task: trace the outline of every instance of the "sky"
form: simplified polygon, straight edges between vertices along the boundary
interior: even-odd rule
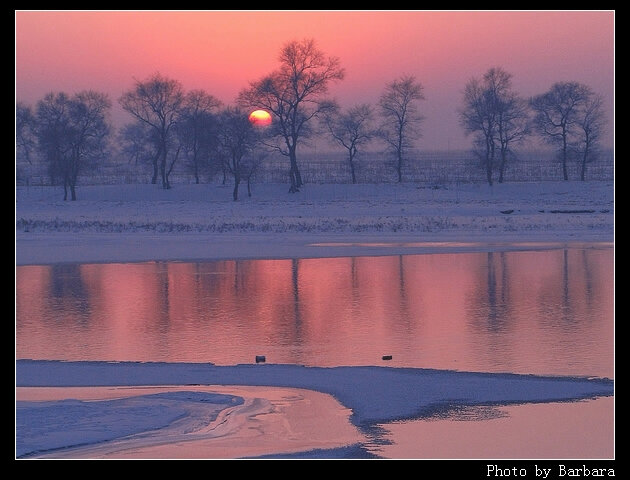
[[[157,72],[181,82],[185,90],[202,89],[218,98],[225,104],[233,104],[239,92],[254,81],[279,68],[278,56],[283,46],[290,41],[312,38],[326,55],[338,57],[346,74],[343,80],[331,86],[329,94],[346,108],[359,103],[376,104],[387,84],[403,75],[412,75],[423,85],[425,99],[419,105],[425,118],[419,148],[431,150],[469,149],[473,140],[466,137],[458,121],[457,109],[461,106],[464,86],[473,77],[481,77],[490,67],[500,67],[513,75],[513,88],[524,97],[545,93],[556,81],[575,81],[584,83],[604,97],[608,124],[602,143],[606,147],[614,147],[614,11],[261,11],[16,11],[15,60],[16,99],[32,106],[47,93],[63,91],[70,94],[89,89],[107,93],[113,102],[112,119],[117,127],[129,122],[131,118],[118,104],[119,97],[132,87],[135,80],[143,80]]]

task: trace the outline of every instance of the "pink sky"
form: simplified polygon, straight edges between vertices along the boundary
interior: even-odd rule
[[[132,86],[135,78],[141,80],[157,72],[180,81],[186,89],[203,89],[230,105],[247,84],[276,69],[279,51],[287,41],[314,38],[326,55],[337,56],[346,70],[346,78],[331,89],[331,94],[344,106],[365,102],[375,104],[386,84],[403,74],[413,74],[423,85],[426,99],[421,107],[426,117],[420,149],[469,148],[471,141],[466,139],[458,122],[457,111],[465,84],[472,76],[481,76],[489,67],[498,66],[513,74],[514,88],[525,97],[542,93],[557,81],[579,81],[604,96],[608,112],[608,134],[603,138],[605,146],[613,146],[614,66],[614,11],[231,11],[16,11],[16,98],[33,106],[46,92],[62,90],[70,94],[88,88],[108,93],[114,103],[113,116],[118,125],[131,120],[116,103],[120,95]]]

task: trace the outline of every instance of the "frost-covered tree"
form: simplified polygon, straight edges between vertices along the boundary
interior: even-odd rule
[[[375,130],[373,124],[373,108],[368,104],[362,104],[354,106],[343,112],[337,104],[332,104],[332,106],[323,118],[323,122],[330,135],[335,142],[347,150],[347,157],[352,179],[352,183],[356,184],[355,162],[355,158],[360,148],[370,142],[375,135]]]
[[[253,154],[256,146],[260,140],[260,131],[249,121],[247,113],[238,107],[228,107],[219,114],[218,141],[218,152],[226,169],[234,178],[233,200],[237,202],[240,183],[244,178],[249,181],[250,171],[253,167],[247,158]]]
[[[35,119],[31,107],[22,102],[18,101],[16,104],[16,121],[15,125],[16,139],[16,155],[23,158],[26,162],[31,163],[31,153],[35,145],[35,139],[34,135],[35,125]]]
[[[247,187],[248,197],[252,197],[252,191],[251,186],[253,180],[256,176],[268,155],[270,152],[263,148],[265,146],[261,144],[256,146],[256,150],[252,152],[241,160],[241,164],[242,178],[246,181]]]
[[[496,118],[497,124],[496,134],[498,139],[500,156],[498,183],[503,183],[506,166],[508,158],[514,154],[513,147],[524,141],[531,133],[531,122],[529,105],[527,101],[519,96],[514,92],[508,91],[504,97],[500,99],[498,114]]]
[[[93,91],[83,91],[71,97],[64,93],[50,93],[38,102],[36,112],[36,134],[39,148],[48,164],[51,180],[60,179],[64,187],[64,200],[67,200],[69,189],[72,200],[76,200],[76,186],[79,173],[93,161],[103,158],[107,145],[106,140],[111,131],[108,119],[111,102],[106,94]]]
[[[424,88],[413,76],[404,75],[388,84],[380,98],[378,103],[383,121],[379,129],[379,136],[386,144],[396,160],[396,167],[398,182],[402,182],[402,170],[408,150],[414,147],[416,141],[421,135],[421,124],[424,118],[419,111],[418,102],[425,99],[423,92]]]
[[[216,149],[217,135],[217,124],[216,113],[221,104],[218,99],[202,90],[194,90],[186,93],[179,121],[175,128],[177,138],[182,146],[188,169],[192,172],[195,178],[195,183],[200,184],[200,173],[210,167],[213,154]]]
[[[311,120],[319,116],[329,104],[325,99],[330,83],[344,79],[344,72],[337,57],[327,57],[316,45],[313,39],[288,42],[282,49],[279,57],[280,65],[279,69],[260,79],[250,83],[248,88],[240,92],[238,102],[243,108],[264,109],[273,115],[273,121],[269,128],[270,138],[275,139],[271,146],[290,159],[290,193],[298,192],[303,183],[297,161],[297,149],[299,144],[310,137],[314,132]]]
[[[600,146],[599,143],[605,127],[606,121],[603,108],[603,98],[599,95],[593,94],[589,96],[580,110],[578,124],[579,126],[577,136],[576,148],[580,165],[580,177],[581,181],[585,180],[587,164],[595,161],[599,153]]]
[[[564,180],[568,180],[567,164],[571,151],[571,144],[575,142],[579,131],[581,114],[588,100],[593,94],[590,87],[576,82],[560,82],[554,84],[547,92],[532,98],[529,103],[534,111],[533,122],[538,133],[546,142],[557,147],[562,166]]]
[[[474,143],[478,149],[478,153],[486,170],[486,177],[489,185],[493,185],[493,175],[498,153],[499,161],[499,183],[503,182],[504,174],[508,157],[512,153],[512,146],[522,141],[529,133],[529,112],[527,102],[519,96],[512,88],[512,75],[500,68],[494,67],[488,70],[481,79],[473,77],[465,86],[463,104],[459,112],[460,122],[466,133],[474,135]]]
[[[184,101],[184,94],[182,86],[178,81],[164,77],[157,73],[144,81],[136,81],[134,87],[120,97],[119,102],[124,110],[131,114],[137,121],[147,125],[153,133],[151,137],[156,143],[155,151],[158,152],[158,159],[163,189],[170,189],[168,174],[167,159],[169,155],[169,150],[173,144],[173,127],[178,121]],[[158,180],[154,175],[153,184]]]

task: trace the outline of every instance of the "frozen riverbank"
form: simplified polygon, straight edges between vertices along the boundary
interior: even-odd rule
[[[358,185],[308,185],[299,194],[287,194],[285,185],[258,185],[253,197],[236,202],[229,200],[229,188],[212,185],[178,185],[166,192],[153,185],[114,185],[81,187],[77,202],[61,202],[59,187],[21,187],[17,190],[16,219],[16,261],[18,265],[64,262],[111,262],[259,258],[282,258],[429,253],[439,251],[459,251],[539,248],[533,243],[612,242],[614,238],[614,191],[612,182],[548,182],[535,184],[419,186],[414,184]]]
[[[248,457],[307,451],[322,448],[342,448],[362,442],[366,439],[348,420],[350,412],[329,395],[310,390],[267,387],[199,386],[111,387],[17,387],[17,427],[16,456],[23,458],[91,458],[106,459],[137,458],[207,459]]]
[[[183,390],[195,391],[200,385],[269,386],[313,390],[331,395],[352,412],[350,419],[358,427],[367,428],[381,422],[413,418],[460,407],[567,401],[613,395],[613,380],[576,377],[546,377],[527,375],[474,373],[424,369],[374,367],[345,367],[323,368],[292,365],[255,365],[215,366],[211,364],[103,362],[67,362],[18,360],[16,364],[16,387],[42,387],[184,385]],[[181,418],[181,409],[192,410],[201,401],[208,401],[212,408],[205,423],[194,418],[188,423],[197,421],[199,429],[213,422],[219,412],[233,403],[240,404],[239,389],[219,388],[222,395],[208,398],[196,394],[174,397],[143,395],[139,400],[144,416],[133,415],[132,406],[123,402],[113,406],[106,402],[78,403],[59,400],[45,405],[26,402],[18,403],[19,448],[24,454],[26,445],[34,440],[27,435],[37,425],[48,425],[45,437],[51,439],[51,444],[38,444],[37,452],[61,447],[59,437],[63,433],[65,445],[81,444],[81,431],[89,430],[94,417],[106,415],[108,425],[116,425],[128,434],[138,434],[156,427],[150,423],[155,414],[163,424],[161,428],[172,429],[171,422],[165,420],[164,410],[174,417]],[[349,447],[360,438],[340,420],[331,424]],[[72,409],[90,410],[82,417],[73,417],[76,423],[74,433],[67,428],[67,422],[58,420],[72,416]],[[164,405],[165,400],[186,400],[186,405]],[[46,422],[46,414],[52,414],[56,422]],[[324,410],[331,414],[329,404]],[[29,388],[22,388],[23,396]],[[21,397],[33,401],[33,397]]]
[[[206,185],[177,185],[169,192],[150,185],[80,187],[78,202],[61,202],[59,187],[18,188],[16,210],[16,265],[75,263],[262,258],[298,258],[564,248],[568,245],[610,246],[614,240],[614,192],[612,182],[555,182],[540,184],[468,185],[421,187],[413,184],[393,185],[309,185],[297,195],[287,195],[285,185],[256,185],[253,198],[232,203],[228,188]],[[353,426],[343,420],[337,425],[371,428],[380,424],[429,414],[456,407],[536,404],[613,396],[613,380],[463,372],[401,368],[365,367],[312,368],[295,365],[242,365],[223,367],[205,364],[16,361],[16,385],[18,392],[34,387],[183,385],[186,391],[199,392],[199,385],[212,386],[211,396],[220,391],[216,385],[228,385],[219,392],[254,403],[254,398],[273,403],[269,393],[246,395],[237,389],[255,385],[303,389],[331,395],[346,409],[351,409]],[[87,415],[105,416],[105,425],[125,425],[125,433],[136,437],[156,426],[140,416],[126,423],[122,416],[129,413],[125,403],[67,402],[58,397],[39,410],[32,398],[16,405],[21,447],[33,439],[27,436],[34,425],[50,425],[47,435],[74,444],[89,425],[77,418],[79,430],[67,430],[67,422],[47,423],[47,414],[58,420],[71,417],[74,407],[87,408]],[[193,393],[184,397],[137,396],[135,406],[159,416],[166,402],[184,402],[170,413],[198,411],[200,401],[208,417],[227,408],[221,397],[206,397]],[[346,446],[322,452],[323,458],[337,455],[357,458],[365,452],[349,434],[340,442]],[[274,455],[316,447],[295,444],[285,449],[230,451],[229,456]],[[156,433],[168,446],[179,445],[159,427]],[[233,445],[245,449],[253,444],[236,435]],[[287,414],[282,411],[274,427],[286,424]],[[267,412],[253,409],[240,416],[252,420],[252,412]],[[36,449],[60,448],[45,442]],[[327,415],[336,410],[328,403]]]

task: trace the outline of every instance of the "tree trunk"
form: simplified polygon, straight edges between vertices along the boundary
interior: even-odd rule
[[[351,172],[352,183],[355,184],[356,184],[355,166],[354,165],[353,160],[353,156],[351,153],[349,156],[349,164]]]
[[[251,190],[251,176],[250,174],[247,178],[247,187],[248,197],[250,197],[250,199],[252,195]]]
[[[163,161],[160,166],[161,177],[162,181],[162,187],[163,189],[167,189],[168,187],[168,185],[166,177],[166,171],[165,164]]]
[[[76,201],[77,198],[76,195],[75,185],[74,184],[70,184],[71,197],[71,201]]]
[[[64,194],[63,201],[67,201],[68,191],[68,187],[67,182],[64,178]]]
[[[236,201],[238,200],[238,190],[241,179],[239,174],[235,174],[234,177],[234,185],[233,196],[233,200]]]
[[[488,184],[491,186],[493,185],[492,174],[492,166],[494,155],[494,146],[492,140],[486,139],[486,172]]]
[[[295,193],[299,192],[299,188],[297,186],[297,179],[295,170],[293,164],[292,164],[289,172],[290,178],[290,184],[289,193]]]
[[[399,150],[397,154],[397,170],[398,182],[402,184],[402,165],[403,161],[402,156],[402,152]]]
[[[289,149],[290,169],[290,179],[291,183],[289,193],[295,193],[299,192],[299,188],[303,185],[300,173],[298,168],[296,156],[296,151],[295,147]]]
[[[567,164],[567,152],[566,135],[563,139],[562,163],[564,181],[565,180],[566,182],[568,179]]]
[[[199,178],[198,163],[196,159],[194,161],[194,169],[195,183],[198,184],[200,183]]]
[[[158,172],[158,156],[155,156],[153,160],[153,173],[151,183],[153,184],[157,184]]]
[[[179,154],[181,150],[181,146],[179,147],[178,147],[173,157],[173,159],[169,166],[167,171],[166,172],[166,188],[169,189],[171,188],[170,181],[170,175],[179,156]]]
[[[162,185],[163,189],[167,189],[168,187],[167,179],[166,174],[166,156],[167,155],[163,154],[160,163],[160,172],[162,181]]]
[[[585,177],[586,167],[588,155],[588,148],[585,148],[585,149],[582,160],[581,171],[581,181],[585,181]]]
[[[290,170],[291,172],[291,179],[292,185],[294,191],[292,193],[298,192],[299,188],[303,186],[302,178],[299,170],[295,156],[291,160],[291,166]]]
[[[501,154],[501,160],[499,172],[499,176],[498,183],[503,183],[505,167],[506,165],[506,159],[507,155],[506,151],[502,147]]]
[[[567,164],[566,157],[566,153],[563,157],[563,165],[562,163],[563,171],[563,176],[565,181],[569,180],[568,179]]]

